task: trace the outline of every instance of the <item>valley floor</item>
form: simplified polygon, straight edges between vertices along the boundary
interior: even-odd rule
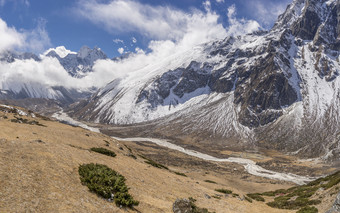
[[[41,117],[19,115],[15,113],[0,112],[0,212],[133,212],[135,210],[120,208],[90,192],[87,187],[81,184],[78,173],[78,166],[87,163],[95,163],[104,164],[125,176],[127,184],[133,197],[141,203],[135,208],[141,212],[172,212],[172,206],[177,198],[187,198],[191,197],[197,200],[197,206],[205,208],[212,212],[222,213],[233,212],[296,212],[294,211],[275,209],[268,206],[263,202],[254,201],[251,203],[243,199],[245,194],[293,187],[293,183],[258,177],[248,174],[242,165],[232,163],[207,161],[197,158],[163,147],[143,141],[136,142],[118,141],[104,134],[89,131],[79,127],[74,127]],[[118,154],[115,158],[88,151],[93,147],[104,147]],[[317,207],[322,212],[330,207],[336,195],[327,195],[324,202]],[[145,163],[146,159],[150,159],[166,166],[169,170],[157,168]],[[220,188],[232,190],[235,195],[226,196],[214,190]],[[258,155],[248,155],[253,159],[264,160]],[[242,155],[242,153],[225,153],[233,155]],[[28,120],[21,124],[19,118]]]

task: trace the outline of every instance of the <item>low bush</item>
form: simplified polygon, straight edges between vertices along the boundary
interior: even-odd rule
[[[246,196],[245,197],[244,196],[245,200],[251,203],[252,203],[252,199]]]
[[[144,162],[152,166],[157,168],[169,170],[169,168],[165,166],[150,159],[142,155],[138,155],[142,158],[146,160]]]
[[[177,175],[187,177],[187,175],[183,173],[179,172],[173,172]]]
[[[274,208],[285,209],[290,209],[294,210],[298,209],[312,205],[316,205],[322,202],[319,200],[310,200],[307,198],[303,198],[299,197],[294,200],[290,200],[289,198],[285,197],[277,197],[279,198],[275,198],[274,201],[273,201],[266,204]]]
[[[148,159],[150,160],[147,160],[144,162],[152,166],[157,168],[169,170],[169,168],[152,160]]]
[[[113,200],[117,206],[124,206],[131,207],[135,206],[139,204],[139,202],[133,199],[133,198],[128,192],[128,188],[125,184],[125,178],[121,175],[115,171],[104,165],[90,163],[92,164],[88,164],[80,165],[78,171],[80,178],[82,184],[87,186],[91,192],[93,192],[102,197],[109,200]]]
[[[233,192],[232,197],[239,197],[239,194],[235,193],[234,194]]]
[[[221,195],[212,195],[213,198],[220,200],[221,199]]]
[[[210,180],[204,180],[205,182],[209,183],[218,184],[214,181]]]
[[[14,123],[27,124],[31,125],[35,125],[39,126],[46,127],[46,126],[42,124],[35,120],[30,120],[18,117],[13,116],[16,118],[14,119],[9,120]]]
[[[90,150],[94,152],[95,152],[105,155],[113,157],[117,156],[116,155],[116,153],[110,150],[103,148],[91,148]]]
[[[263,202],[266,200],[260,195],[262,194],[257,193],[253,193],[255,194],[247,194],[248,197],[252,199],[258,201]]]
[[[225,194],[232,194],[232,191],[227,189],[215,189],[215,191]]]
[[[308,206],[309,207],[304,207],[297,211],[297,213],[318,213],[318,209],[316,207],[312,207]]]

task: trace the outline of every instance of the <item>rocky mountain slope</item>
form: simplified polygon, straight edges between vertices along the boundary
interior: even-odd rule
[[[198,46],[192,50],[178,53],[135,72],[130,73],[127,77],[115,80],[100,90],[87,102],[83,102],[74,110],[73,115],[79,119],[100,123],[115,124],[131,124],[147,122],[156,123],[159,130],[191,137],[202,138],[229,146],[241,146],[276,149],[306,157],[322,157],[322,159],[338,159],[340,155],[340,76],[339,50],[340,22],[338,15],[340,11],[340,2],[336,0],[294,0],[279,17],[275,25],[270,31],[253,33],[243,36],[231,37]]]

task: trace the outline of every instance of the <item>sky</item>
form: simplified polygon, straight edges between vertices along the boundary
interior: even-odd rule
[[[170,41],[176,44],[181,43],[187,47],[213,39],[218,39],[228,35],[233,35],[251,32],[258,29],[270,29],[279,14],[283,12],[291,0],[0,0],[0,41],[0,50],[13,48],[22,51],[27,51],[39,54],[50,48],[54,48],[58,46],[64,46],[68,49],[76,52],[84,45],[92,48],[96,46],[100,48],[110,57],[115,57],[125,53],[142,51],[147,52],[153,51],[152,45],[158,42]]]

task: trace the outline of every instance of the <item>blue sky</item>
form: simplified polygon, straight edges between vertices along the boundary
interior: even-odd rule
[[[202,27],[211,27],[218,32],[217,25],[227,28],[231,25],[240,23],[253,29],[256,28],[256,22],[261,28],[270,29],[278,14],[284,11],[290,0],[184,0],[78,0],[0,0],[0,18],[6,23],[8,28],[13,29],[19,34],[24,34],[26,45],[19,45],[24,50],[39,53],[51,47],[63,46],[73,51],[78,51],[83,44],[91,47],[98,46],[110,57],[119,56],[119,47],[121,52],[136,51],[136,47],[146,51],[150,46],[150,41],[169,40],[176,42],[183,41],[185,36],[197,27],[193,22],[202,23]],[[239,25],[233,32],[234,34],[241,30]]]

